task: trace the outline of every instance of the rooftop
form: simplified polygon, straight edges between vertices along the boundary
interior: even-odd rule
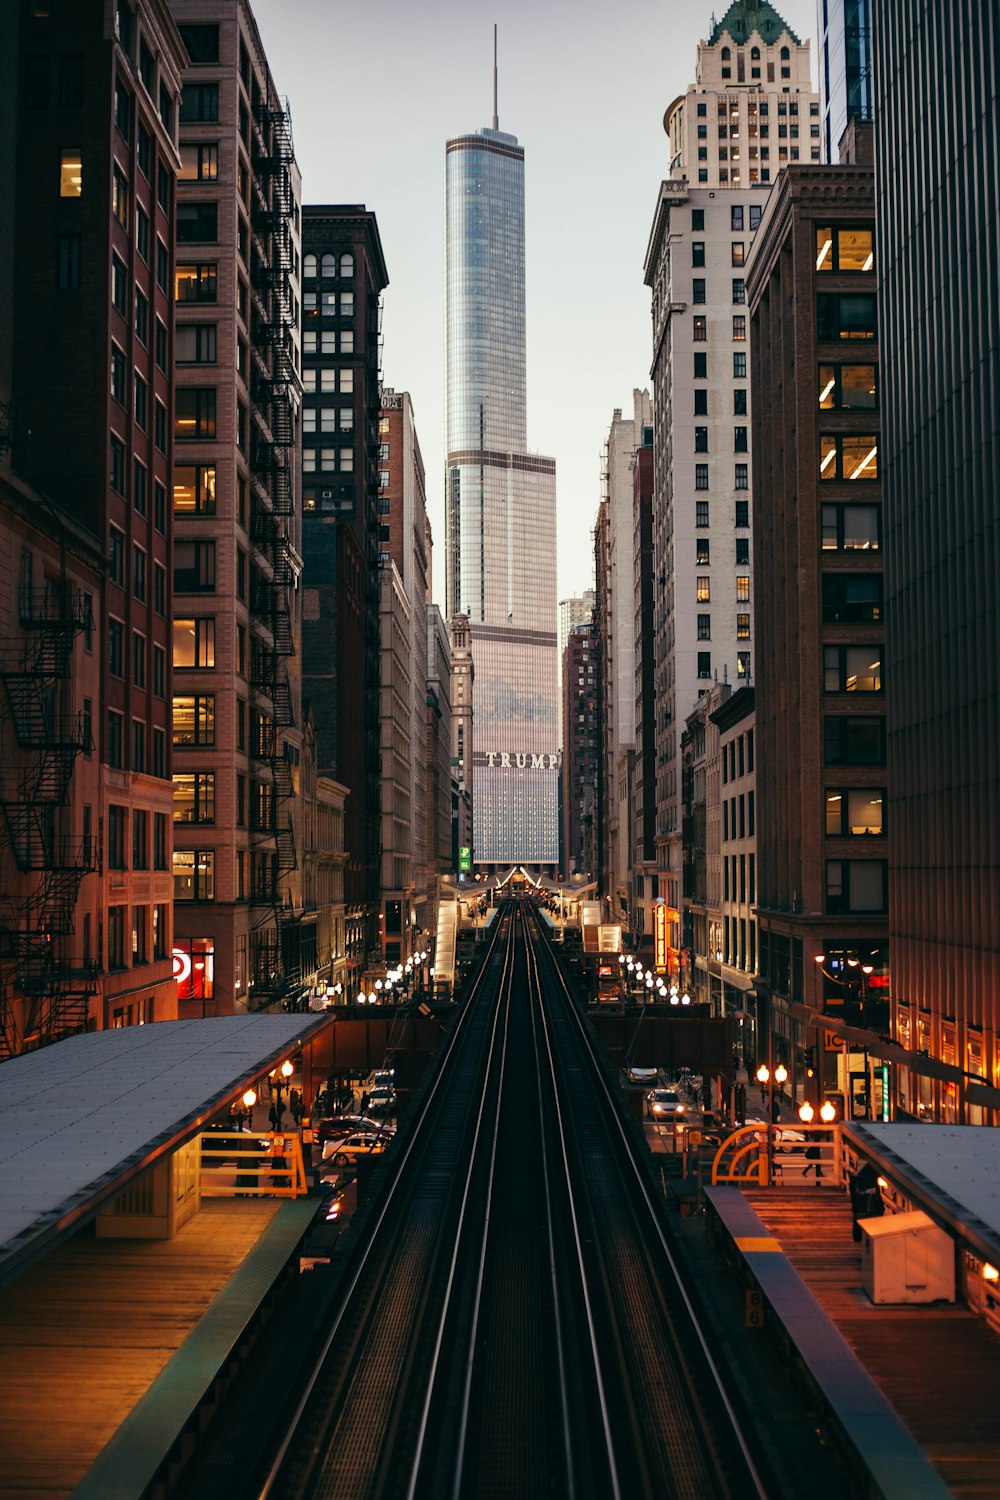
[[[767,0],[734,0],[721,20],[714,24],[708,45],[716,45],[727,32],[735,44],[744,45],[755,30],[763,41],[767,45],[776,44],[785,32],[796,45],[801,45],[800,40]]]

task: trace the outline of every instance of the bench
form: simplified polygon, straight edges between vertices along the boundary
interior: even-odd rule
[[[711,1187],[704,1194],[709,1211],[735,1246],[745,1271],[760,1292],[767,1308],[780,1324],[825,1411],[859,1465],[871,1477],[876,1493],[905,1500],[943,1500],[951,1494],[905,1425],[738,1188]]]
[[[308,1197],[285,1201],[251,1250],[118,1429],[73,1492],[72,1500],[137,1500],[151,1492],[165,1466],[175,1457],[194,1413],[211,1394],[212,1387],[249,1329],[275,1282],[292,1257],[316,1211],[317,1199]]]

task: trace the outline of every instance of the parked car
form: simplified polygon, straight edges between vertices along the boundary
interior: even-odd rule
[[[685,1113],[685,1107],[678,1093],[671,1089],[660,1088],[651,1090],[646,1096],[647,1112],[648,1117],[660,1123],[681,1120]]]
[[[367,1107],[371,1115],[376,1116],[394,1114],[396,1103],[396,1094],[392,1088],[375,1088],[370,1094]]]
[[[380,1123],[367,1115],[357,1114],[348,1114],[321,1119],[317,1123],[317,1141],[324,1143],[332,1139],[339,1139],[353,1132],[370,1129],[376,1131],[381,1128]]]
[[[336,1166],[346,1166],[362,1157],[380,1154],[385,1150],[388,1140],[386,1134],[367,1131],[350,1135],[337,1143],[332,1159]]]
[[[393,1128],[375,1119],[367,1117],[357,1117],[356,1121],[339,1133],[329,1137],[322,1143],[321,1160],[326,1162],[335,1156],[342,1141],[352,1134],[364,1133],[378,1135],[387,1140],[392,1138],[395,1132]]]

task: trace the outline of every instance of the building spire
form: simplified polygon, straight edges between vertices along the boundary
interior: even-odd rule
[[[498,132],[498,82],[497,59],[497,26],[495,22],[494,29],[494,56],[493,79],[493,105],[492,128],[494,132]]]

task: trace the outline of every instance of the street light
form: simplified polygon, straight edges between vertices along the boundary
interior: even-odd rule
[[[799,1107],[798,1111],[800,1120],[807,1125],[811,1123],[814,1117],[815,1112],[811,1103],[807,1099]]]
[[[832,1124],[836,1117],[836,1109],[832,1101],[826,1100],[820,1108],[820,1117],[824,1124]]]
[[[257,1093],[252,1087],[247,1089],[242,1097],[242,1101],[247,1113],[249,1130],[253,1131],[253,1108],[257,1101]]]

